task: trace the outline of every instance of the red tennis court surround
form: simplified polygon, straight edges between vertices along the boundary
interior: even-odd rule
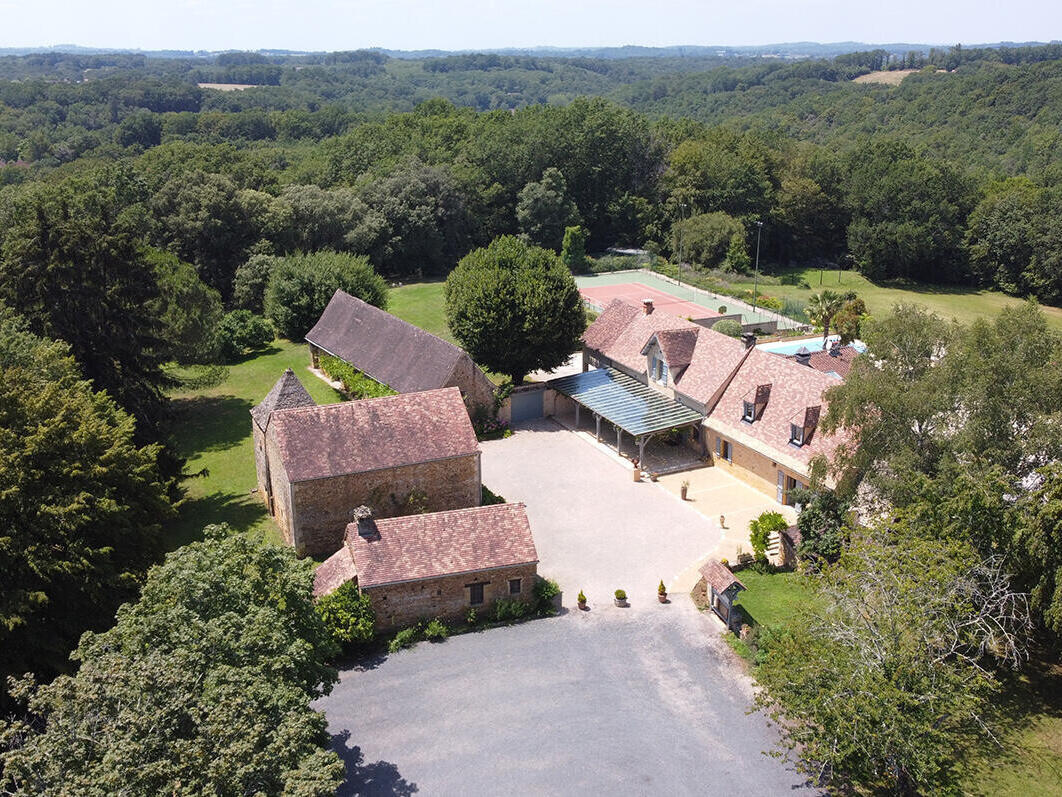
[[[596,286],[580,288],[580,293],[586,302],[598,309],[603,309],[616,298],[640,307],[644,299],[652,299],[654,308],[676,316],[695,320],[721,317],[721,313],[690,301],[683,300],[663,291],[638,283],[624,283],[624,284]]]

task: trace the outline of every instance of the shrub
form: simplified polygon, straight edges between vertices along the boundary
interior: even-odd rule
[[[627,600],[627,593],[622,589],[617,589],[614,594],[616,599],[622,601]]]
[[[439,618],[435,618],[428,623],[424,630],[424,637],[429,640],[436,641],[441,641],[446,639],[449,635],[449,629]]]
[[[765,295],[760,295],[758,299],[758,305],[763,308],[777,312],[783,311],[784,306],[783,300],[776,297]]]
[[[333,379],[342,383],[344,392],[353,399],[361,399],[395,395],[396,391],[372,379],[341,359],[328,355],[321,355],[319,359],[321,370]]]
[[[421,629],[419,623],[411,627],[399,631],[390,642],[387,649],[391,653],[395,653],[406,648],[412,647],[418,640]]]
[[[233,301],[239,307],[257,313],[263,313],[264,296],[272,271],[277,266],[283,259],[274,255],[262,254],[255,254],[244,263],[238,267],[235,273],[233,285]]]
[[[546,616],[554,614],[553,600],[561,591],[559,586],[555,580],[540,578],[537,579],[533,589],[536,611],[541,615]]]
[[[337,642],[346,644],[367,642],[373,638],[375,631],[375,617],[368,595],[360,592],[354,582],[347,582],[334,591],[318,600],[316,604],[317,612]]]
[[[486,506],[501,504],[507,503],[505,498],[494,493],[485,486],[482,486],[482,494],[481,505]]]
[[[223,361],[233,361],[247,351],[255,351],[266,347],[275,339],[274,330],[267,320],[246,310],[235,310],[224,315],[215,330],[215,338],[218,352]]]
[[[581,589],[578,594],[577,599],[579,603],[585,603],[587,599],[583,591]]]
[[[506,622],[520,619],[526,616],[529,611],[529,607],[526,602],[516,599],[511,599],[501,598],[496,601],[494,605],[494,619],[499,622]]]
[[[743,329],[741,323],[732,319],[725,319],[718,322],[712,326],[712,330],[731,337],[738,338],[741,336]]]
[[[661,580],[658,586],[658,594],[663,595],[667,594],[666,586],[662,580]]]
[[[766,550],[771,532],[781,532],[788,527],[788,523],[780,513],[772,511],[765,511],[757,518],[751,521],[749,526],[750,532],[750,541],[752,545],[754,557],[758,560],[766,559]]]

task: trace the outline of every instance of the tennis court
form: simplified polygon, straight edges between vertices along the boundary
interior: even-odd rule
[[[721,314],[716,310],[706,306],[679,298],[669,293],[648,286],[642,283],[633,282],[610,285],[601,285],[590,287],[580,287],[580,293],[584,299],[598,310],[602,310],[616,298],[640,307],[645,299],[651,299],[655,308],[679,317],[693,319],[718,318]]]

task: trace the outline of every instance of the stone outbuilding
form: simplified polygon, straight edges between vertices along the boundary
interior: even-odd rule
[[[267,415],[264,431],[264,464],[272,513],[285,539],[301,555],[328,555],[340,548],[354,508],[367,504],[378,518],[478,506],[482,495],[479,445],[458,388],[449,388],[320,406],[301,406],[273,410]]]
[[[703,578],[704,597],[709,606],[724,622],[728,629],[732,630],[737,626],[740,614],[734,611],[734,602],[739,592],[746,589],[745,585],[740,581],[728,567],[718,560],[710,559],[698,569]]]
[[[288,368],[278,380],[260,404],[251,409],[253,439],[259,496],[264,502],[269,512],[273,514],[273,498],[268,459],[266,453],[266,433],[271,415],[274,410],[312,406],[316,406],[315,402],[292,370]]]
[[[538,557],[523,503],[476,507],[387,519],[373,518],[367,511],[347,527],[343,547],[316,569],[314,591],[315,597],[326,595],[349,581],[356,581],[360,591],[369,596],[376,618],[378,630],[385,631],[408,626],[425,619],[464,619],[470,608],[486,614],[499,598],[532,602]]]
[[[338,289],[316,324],[306,335],[314,367],[319,367],[321,353],[339,358],[376,381],[400,393],[416,392],[446,387],[457,387],[469,408],[480,406],[490,410],[494,399],[494,386],[463,349]]]

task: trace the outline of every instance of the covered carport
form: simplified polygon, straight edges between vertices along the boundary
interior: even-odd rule
[[[602,368],[551,380],[547,386],[575,402],[576,428],[579,423],[581,409],[585,408],[595,420],[597,440],[601,442],[601,420],[609,421],[616,429],[616,447],[619,452],[622,447],[622,434],[626,432],[634,438],[639,450],[639,462],[644,462],[645,446],[654,435],[672,430],[700,424],[705,416],[620,371],[612,368]]]

